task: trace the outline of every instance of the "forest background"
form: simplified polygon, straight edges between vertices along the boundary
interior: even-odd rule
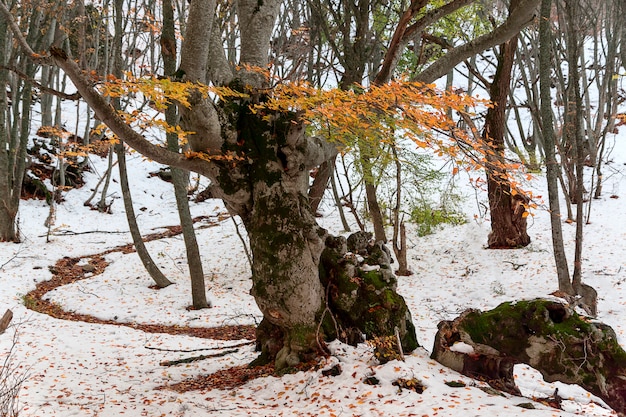
[[[557,2],[546,9],[550,18],[537,19],[539,2],[412,2],[411,4],[276,4],[274,11],[281,18],[272,32],[267,33],[269,56],[258,57],[257,39],[238,26],[243,13],[259,16],[255,8],[246,9],[246,3],[212,5],[218,17],[208,35],[225,35],[224,51],[233,54],[214,59],[201,76],[215,87],[206,95],[193,81],[193,62],[185,62],[185,30],[192,30],[180,24],[168,25],[167,4],[172,6],[172,23],[190,13],[185,3],[80,4],[67,16],[53,4],[22,3],[17,8],[5,3],[4,23],[14,31],[5,30],[2,74],[7,85],[7,97],[0,92],[0,99],[8,103],[3,117],[3,241],[23,241],[1,266],[18,276],[26,276],[19,266],[31,268],[24,251],[35,250],[24,237],[36,235],[52,242],[43,248],[53,247],[59,234],[90,233],[94,230],[76,231],[75,225],[116,225],[112,218],[125,211],[133,231],[133,240],[157,287],[167,287],[172,276],[187,280],[183,271],[164,273],[165,263],[149,259],[150,248],[141,249],[140,228],[166,225],[156,223],[154,203],[136,196],[142,193],[154,197],[160,185],[133,185],[136,206],[143,213],[133,214],[127,197],[123,211],[115,210],[115,180],[124,187],[124,150],[119,141],[102,140],[113,135],[105,130],[81,101],[74,102],[80,95],[118,137],[132,144],[133,136],[125,137],[118,120],[132,123],[139,136],[163,142],[166,131],[175,154],[183,144],[183,155],[162,157],[173,165],[199,171],[212,181],[172,169],[191,277],[192,305],[204,317],[207,298],[206,267],[245,284],[251,271],[226,269],[224,257],[209,256],[222,247],[202,249],[202,259],[191,233],[191,213],[185,213],[188,191],[210,198],[221,197],[226,201],[218,210],[238,214],[242,226],[209,242],[241,236],[248,249],[232,262],[242,268],[246,259],[257,262],[251,266],[259,313],[248,298],[244,308],[227,301],[222,305],[234,308],[220,318],[245,317],[240,322],[249,325],[262,317],[282,332],[279,345],[287,348],[263,352],[283,366],[316,346],[294,343],[303,324],[308,330],[318,327],[288,318],[298,316],[298,309],[282,311],[258,291],[268,265],[264,253],[280,253],[259,223],[258,207],[250,210],[249,198],[274,204],[264,186],[279,187],[281,202],[286,194],[298,202],[302,194],[299,188],[309,178],[309,169],[297,169],[304,158],[304,166],[321,164],[308,192],[312,213],[292,225],[317,232],[314,214],[319,213],[332,234],[351,229],[373,229],[377,240],[390,241],[399,265],[398,293],[404,295],[418,330],[417,338],[426,347],[430,336],[422,333],[422,302],[415,303],[415,294],[453,290],[456,298],[458,285],[440,286],[441,276],[446,274],[441,262],[454,236],[466,229],[467,235],[459,249],[512,247],[518,250],[482,256],[498,258],[516,272],[527,265],[512,258],[524,249],[529,261],[537,238],[526,232],[529,217],[533,227],[541,224],[539,213],[552,213],[549,241],[539,262],[546,268],[530,276],[547,279],[528,293],[528,285],[481,277],[482,290],[489,280],[489,303],[481,304],[478,298],[460,303],[464,307],[494,308],[494,295],[508,295],[507,289],[521,287],[510,299],[544,296],[559,288],[559,297],[579,305],[588,314],[597,315],[598,275],[620,277],[619,261],[583,275],[583,249],[592,251],[594,238],[586,238],[583,246],[583,225],[593,227],[592,217],[613,212],[603,204],[603,210],[590,210],[603,200],[617,205],[618,192],[604,195],[603,186],[619,190],[616,134],[620,133],[621,30],[614,18],[621,3],[616,2]],[[249,162],[255,175],[270,175],[262,187],[230,193],[221,182],[226,171],[231,182],[244,172],[235,164],[253,154],[223,147],[218,154],[207,150],[207,140],[224,137],[243,148],[249,138],[242,136],[240,126],[246,126],[256,117],[243,111],[233,138],[222,116],[229,113],[213,113],[215,98],[240,106],[242,100],[260,101],[257,112],[286,114],[297,108],[306,123],[303,135],[288,129],[287,142],[278,145],[274,161]],[[136,321],[136,311],[124,321],[117,306],[125,301],[103,301],[103,289],[87,292],[99,300],[96,316],[121,322]],[[27,294],[36,282],[11,280],[8,297],[33,307]],[[545,22],[552,36],[550,65],[541,67],[539,28]],[[70,403],[100,413],[112,404],[81,393],[81,401]],[[438,244],[442,245],[436,265],[421,270],[412,265]],[[114,108],[126,111],[114,120],[89,92],[107,95]],[[18,197],[26,184],[30,193],[45,198],[46,206],[31,202],[25,207]],[[599,294],[601,312],[608,293],[614,295],[621,281],[617,277]],[[475,273],[471,261],[455,274],[472,287],[477,284],[468,278]],[[78,313],[76,293],[53,304]],[[466,180],[468,176],[480,204],[468,209]],[[574,408],[583,404],[593,409],[598,400],[573,393]],[[435,235],[437,238],[423,237],[440,223],[462,224]],[[322,288],[316,283],[318,264],[307,265],[313,278],[296,284]],[[462,92],[506,104],[490,106],[466,99]],[[548,171],[548,190],[540,181],[527,174],[536,172],[541,179],[542,162]],[[438,92],[431,86],[424,89],[411,81],[435,81],[442,74]],[[58,259],[77,250],[64,246],[50,251]],[[564,199],[562,217],[554,206],[560,185]],[[68,401],[39,401],[38,406],[51,406],[51,412]],[[305,236],[304,247],[316,251],[320,241]],[[444,309],[440,319],[451,319],[463,309]],[[336,87],[341,89],[317,95],[310,87]],[[337,359],[337,350],[359,355],[349,347],[330,345]],[[293,293],[278,287],[279,296],[288,304]],[[54,392],[57,385],[42,377],[44,391]],[[271,86],[279,101],[265,100],[265,90]],[[152,147],[145,153],[157,161],[161,147]],[[120,261],[127,270],[114,275],[146,275],[138,271],[129,274],[128,261]],[[88,196],[78,198],[76,194],[88,191],[77,187],[84,180],[89,188]],[[546,103],[556,128],[547,129]],[[420,281],[434,272],[437,286]],[[292,276],[303,265],[293,264],[284,276]],[[245,81],[243,91],[233,87],[233,78]],[[146,170],[150,162],[129,166],[131,170]],[[221,67],[214,63],[240,62],[248,65]],[[203,117],[222,126],[217,134]],[[568,224],[564,238],[554,225]],[[105,246],[112,248],[117,244],[107,233]],[[43,271],[35,281],[49,279],[51,271]],[[132,171],[131,182],[148,176]],[[178,38],[182,43],[181,61],[177,62]],[[74,213],[59,224],[64,209]],[[206,211],[206,205],[192,204],[192,210]],[[164,317],[146,308],[146,317]],[[323,11],[337,20],[321,21]],[[94,208],[79,215],[80,204]],[[287,251],[287,258],[299,259],[299,253]],[[227,292],[237,298],[249,290]],[[262,33],[268,25],[250,25]],[[552,68],[541,80],[540,68]],[[547,88],[550,100],[538,100]],[[97,242],[81,241],[81,250]],[[392,406],[414,411],[390,399]],[[329,187],[328,197],[314,194]],[[44,221],[30,221],[45,211]],[[105,313],[110,302],[117,314]],[[277,337],[265,335],[269,347]],[[574,258],[568,268],[566,249]],[[188,412],[190,405],[180,406],[177,412]],[[308,80],[308,87],[289,82]],[[315,318],[319,308],[304,313]],[[456,252],[451,264],[464,258]],[[117,232],[127,229],[122,225],[108,231]],[[16,313],[24,308],[9,302]],[[341,407],[356,406],[353,398]],[[177,103],[180,116],[168,103]],[[157,251],[159,258],[166,258],[168,252]],[[80,94],[72,92],[70,77]],[[274,174],[281,169],[281,178],[275,182]],[[490,215],[489,233],[483,233]],[[477,45],[471,52],[464,45]],[[341,151],[336,163],[337,143]],[[126,197],[130,189],[119,190]]]

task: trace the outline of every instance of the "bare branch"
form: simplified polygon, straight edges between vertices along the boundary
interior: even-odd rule
[[[43,85],[33,78],[13,67],[5,66],[0,66],[0,69],[4,69],[8,70],[12,72],[22,79],[29,82],[34,85],[34,87],[45,93],[49,94],[54,95],[63,99],[76,101],[82,98],[78,92],[72,94],[68,94],[51,88]]]
[[[0,11],[3,15],[9,25],[11,31],[26,54],[34,61],[43,64],[49,63],[50,58],[47,56],[35,53],[31,48],[14,19],[10,11],[7,7],[3,1],[0,1]]]
[[[448,73],[450,69],[466,59],[479,52],[494,46],[504,43],[517,34],[522,29],[532,22],[536,15],[536,10],[540,0],[520,0],[518,5],[514,11],[509,15],[506,21],[491,32],[450,50],[446,55],[436,61],[423,71],[416,76],[416,80],[422,82],[429,83],[434,81]]]
[[[100,120],[125,142],[143,155],[159,163],[193,171],[212,178],[211,164],[198,158],[190,159],[181,154],[170,151],[163,147],[153,144],[133,129],[118,115],[116,111],[94,87],[74,61],[70,59],[64,51],[53,46],[50,50],[53,62],[64,70],[73,83],[84,100],[94,111]]]

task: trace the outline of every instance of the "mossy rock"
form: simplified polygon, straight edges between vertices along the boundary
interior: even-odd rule
[[[387,336],[395,336],[396,327],[400,335],[403,350],[408,353],[419,346],[408,308],[403,297],[396,292],[397,280],[391,271],[389,252],[381,242],[374,244],[370,242],[371,234],[360,232],[347,238],[327,238],[327,248],[322,255],[320,264],[322,281],[329,289],[329,306],[342,329],[351,329],[345,333],[352,334],[356,333],[363,334],[369,339]],[[360,337],[353,337],[351,341],[360,342]],[[346,252],[351,250],[356,252]]]
[[[514,364],[524,363],[538,370],[547,382],[557,381],[578,385],[601,398],[622,416],[626,413],[626,352],[619,346],[615,332],[607,325],[591,321],[587,318],[579,315],[568,305],[552,300],[538,299],[504,303],[489,311],[467,310],[454,320],[439,323],[432,358],[466,375],[488,381],[494,388],[519,395],[513,376]],[[451,348],[459,341],[471,346],[471,353],[466,349],[460,351]]]

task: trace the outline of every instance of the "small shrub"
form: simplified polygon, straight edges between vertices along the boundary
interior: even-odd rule
[[[412,208],[410,215],[411,221],[417,225],[417,232],[419,236],[425,236],[434,233],[437,226],[444,224],[458,225],[463,224],[466,222],[465,216],[453,210],[448,210],[445,208],[434,208],[426,202],[423,202]]]
[[[20,411],[19,398],[19,392],[23,383],[25,382],[28,376],[14,360],[14,349],[17,343],[17,336],[14,336],[12,345],[4,360],[0,365],[0,416],[5,417],[17,417]]]

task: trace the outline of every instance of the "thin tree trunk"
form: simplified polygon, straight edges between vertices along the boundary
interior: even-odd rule
[[[202,309],[211,306],[207,300],[203,268],[188,201],[186,186],[186,173],[178,168],[170,167],[172,174],[172,180],[174,187],[176,202],[182,229],[191,281],[192,302],[194,309]],[[164,0],[162,5],[163,9],[163,29],[161,37],[161,52],[164,63],[164,70],[166,75],[173,74],[176,69],[176,42],[174,28],[174,15],[171,0]],[[166,122],[171,126],[175,126],[177,122],[177,114],[176,105],[170,104],[165,111]],[[178,136],[174,133],[167,133],[167,143],[170,150],[179,152]]]
[[[98,211],[103,212],[109,212],[110,206],[106,200],[109,185],[110,185],[112,174],[112,169],[114,165],[113,160],[114,146],[110,146],[109,148],[107,161],[108,161],[107,169],[105,173],[103,185],[101,195],[97,205]]]
[[[11,169],[14,163],[11,156],[9,134],[7,115],[8,108],[6,88],[8,84],[8,70],[3,67],[0,70],[0,241],[19,242],[19,236],[16,221],[18,207],[14,207],[13,200],[14,202],[13,194],[14,190],[13,183],[15,171]],[[7,27],[5,17],[0,14],[0,64],[5,65],[7,59],[5,46],[7,41]]]
[[[346,218],[345,213],[343,209],[343,205],[339,196],[337,186],[336,179],[335,160],[333,160],[333,173],[331,177],[331,184],[333,195],[334,200],[337,207],[344,232],[350,232],[351,230]]]
[[[146,248],[141,235],[136,219],[128,179],[124,146],[120,138],[120,142],[114,146],[118,161],[118,166],[120,177],[120,185],[122,192],[123,200],[130,231],[137,253],[147,271],[155,282],[158,287],[163,288],[173,284],[164,275],[155,263]],[[122,30],[123,0],[115,0],[115,16],[114,55],[114,75],[118,77],[122,77],[122,60],[121,56],[122,34]],[[118,110],[120,107],[119,100],[115,99],[113,104]]]
[[[158,287],[163,288],[173,284],[168,280],[155,263],[149,253],[142,238],[136,219],[129,187],[127,174],[125,153],[123,143],[121,142],[114,146],[118,161],[118,166],[120,177],[120,182],[127,220],[129,224],[129,229],[138,255],[147,271]]]
[[[384,225],[384,219],[377,198],[376,187],[371,180],[365,179],[365,188],[368,208],[374,229],[374,236],[376,241],[381,241],[386,243],[387,241]]]
[[[568,141],[567,145],[572,148],[575,177],[572,180],[576,182],[570,186],[576,203],[576,223],[574,265],[572,277],[572,286],[577,293],[582,285],[582,262],[584,210],[583,194],[584,186],[584,149],[582,133],[582,97],[580,91],[580,73],[578,67],[581,46],[579,40],[577,23],[580,19],[577,1],[565,2],[566,18],[568,22],[567,33],[568,77],[568,96],[566,112],[567,116],[564,130]]]
[[[334,165],[333,161],[326,161],[318,167],[313,183],[309,190],[309,197],[312,213],[317,214],[318,209],[324,194],[327,188],[328,183],[334,172]]]
[[[406,240],[406,228],[404,222],[400,217],[401,204],[402,200],[402,166],[396,150],[395,146],[392,146],[392,150],[396,171],[396,204],[393,210],[394,219],[393,224],[393,250],[399,265],[398,269],[395,273],[402,276],[411,276],[413,273],[408,266]]]
[[[552,66],[551,51],[552,42],[551,37],[550,16],[552,0],[542,0],[541,7],[540,25],[539,70],[542,128],[544,151],[546,162],[546,174],[552,234],[553,249],[558,278],[559,290],[569,294],[575,294],[571,284],[563,240],[559,199],[558,172],[559,168],[555,156],[555,144],[550,87],[551,83],[551,70]]]

